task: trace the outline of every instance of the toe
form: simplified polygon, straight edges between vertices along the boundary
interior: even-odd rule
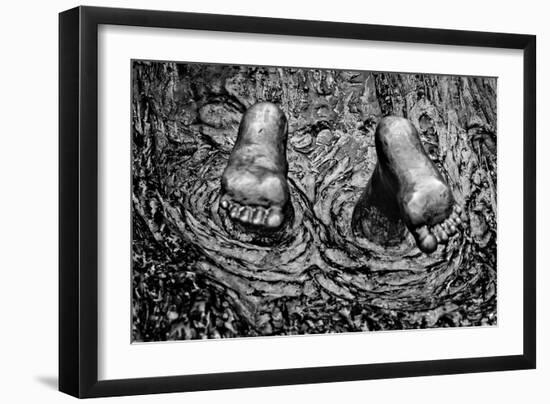
[[[254,225],[258,226],[262,225],[264,220],[265,212],[263,208],[257,207],[252,214],[252,220],[251,220]]]
[[[455,209],[455,211],[450,215],[449,219],[451,224],[458,226],[462,223],[461,214],[462,211],[459,207],[458,209],[460,210]]]
[[[448,237],[446,233],[443,229],[441,225],[437,224],[438,225],[434,226],[434,233],[439,243],[444,243],[448,241]]]
[[[240,209],[240,205],[239,207],[236,203],[231,209],[229,214],[231,218],[235,218],[238,217]]]
[[[416,229],[415,232],[415,237],[417,241],[417,245],[421,251],[426,253],[430,253],[436,250],[438,243],[436,237],[429,231],[427,226],[423,226]]]
[[[447,234],[452,235],[456,233],[456,227],[454,223],[449,219],[448,218],[445,222],[445,225],[447,229]]]
[[[426,253],[430,253],[434,252],[437,248],[438,243],[436,238],[435,238],[433,234],[430,234],[422,240],[420,242],[418,246],[422,251]]]
[[[242,209],[241,207],[239,218],[240,221],[246,223],[250,222],[251,216],[251,209],[248,207],[243,207]]]
[[[228,198],[225,194],[221,199],[220,205],[222,208],[226,209],[230,206]]]
[[[283,216],[280,210],[276,209],[271,211],[270,211],[265,220],[265,222],[266,226],[272,228],[276,228],[280,226],[282,224],[283,220]]]

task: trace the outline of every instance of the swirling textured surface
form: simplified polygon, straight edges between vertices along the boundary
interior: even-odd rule
[[[278,335],[489,325],[496,325],[496,78],[485,78],[265,67],[232,66],[136,61],[133,65],[132,114],[133,298],[133,339],[138,341]],[[384,246],[353,235],[350,224],[352,211],[376,164],[373,132],[380,118],[390,114],[408,117],[418,129],[425,148],[449,183],[467,218],[463,232],[429,256],[418,251],[410,235],[400,245]],[[266,247],[249,243],[245,234],[235,238],[218,211],[220,179],[237,134],[240,119],[247,108],[260,100],[274,102],[283,109],[289,120],[288,156],[291,197],[295,214],[284,235]]]

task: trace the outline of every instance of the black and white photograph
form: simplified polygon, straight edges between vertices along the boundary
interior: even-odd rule
[[[176,2],[172,0],[94,0],[85,5],[71,0],[5,2],[2,50],[2,217],[2,321],[0,403],[70,404],[82,398],[110,404],[247,404],[333,404],[362,402],[411,404],[546,403],[550,376],[550,321],[550,256],[544,253],[550,241],[550,186],[545,185],[550,167],[550,120],[544,115],[550,108],[550,25],[544,3],[464,0],[446,7],[436,0],[377,2],[222,1]]]
[[[239,65],[135,59],[131,61],[131,119],[132,309],[132,342],[142,342],[257,337],[497,326],[497,141],[498,137],[497,104],[498,78],[427,72],[354,71],[304,67]]]

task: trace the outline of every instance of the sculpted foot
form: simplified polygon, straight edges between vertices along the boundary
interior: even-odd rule
[[[456,204],[450,188],[424,150],[417,132],[411,122],[404,118],[390,116],[382,119],[376,128],[375,139],[378,162],[372,178],[356,208],[355,218],[363,221],[362,228],[372,225],[366,215],[361,216],[361,212],[372,204],[384,205],[381,209],[394,220],[397,215],[415,238],[418,248],[427,254],[437,250],[438,244],[446,243],[450,237],[457,232],[461,224],[461,209]]]
[[[252,231],[273,231],[279,229],[286,220],[290,208],[288,184],[286,179],[288,168],[286,157],[286,144],[288,127],[285,115],[277,106],[271,103],[263,102],[254,105],[247,110],[241,121],[237,139],[222,177],[220,208],[235,222],[245,226]]]

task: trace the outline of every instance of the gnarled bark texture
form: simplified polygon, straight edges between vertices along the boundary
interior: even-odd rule
[[[142,62],[133,63],[132,121],[133,163],[133,339],[139,341],[271,335],[485,325],[496,324],[496,78],[485,78],[323,70]],[[451,186],[456,199],[464,208],[468,217],[462,234],[430,255],[421,254],[410,237],[399,245],[382,246],[353,235],[350,224],[352,211],[375,166],[374,130],[380,118],[390,114],[408,117],[419,130],[425,148]],[[233,240],[224,229],[217,212],[221,175],[234,142],[242,113],[257,101],[273,101],[285,111],[289,121],[288,161],[290,191],[295,214],[289,235],[271,246],[257,246]]]

